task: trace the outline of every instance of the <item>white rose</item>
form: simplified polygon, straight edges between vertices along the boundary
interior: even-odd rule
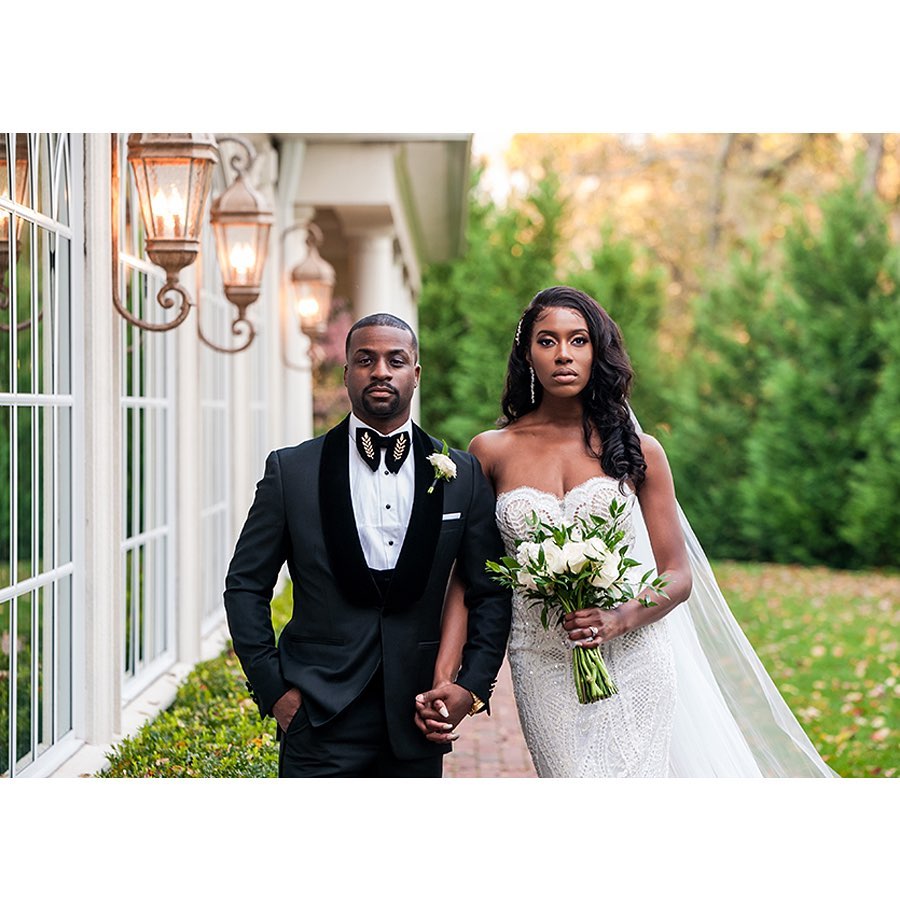
[[[603,561],[609,552],[607,547],[603,540],[598,537],[589,538],[585,543],[585,555],[595,561]]]
[[[540,545],[534,542],[527,541],[520,543],[516,551],[516,560],[520,566],[525,566],[532,564],[536,564],[539,555]]]
[[[604,551],[602,560],[594,564],[595,574],[589,579],[591,586],[601,589],[607,589],[615,582],[618,577],[620,561],[621,558],[618,552],[610,552],[604,545]]]
[[[548,538],[542,542],[540,546],[544,551],[546,566],[549,572],[553,574],[562,574],[565,572],[567,563],[566,557],[562,549],[558,547],[552,538]]]
[[[520,586],[532,592],[539,592],[538,586],[533,575],[525,569],[520,569],[517,573],[517,580]]]
[[[566,543],[562,549],[565,560],[569,570],[574,574],[579,573],[589,561],[585,555],[586,545],[584,542],[576,541],[571,541]]]
[[[457,468],[455,463],[447,455],[440,453],[433,453],[427,457],[428,461],[434,466],[437,474],[449,480],[455,478],[457,474]]]

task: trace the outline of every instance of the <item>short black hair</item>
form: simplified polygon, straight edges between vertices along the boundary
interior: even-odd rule
[[[352,334],[359,329],[372,326],[380,326],[391,327],[406,331],[410,334],[416,359],[418,359],[418,342],[416,334],[408,323],[398,317],[388,313],[376,313],[364,317],[353,324],[348,332],[345,343],[345,356],[349,356],[349,350]]]

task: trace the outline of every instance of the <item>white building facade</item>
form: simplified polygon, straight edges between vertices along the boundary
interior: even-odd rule
[[[336,270],[335,294],[350,301],[355,318],[381,310],[399,315],[415,328],[423,265],[455,256],[462,251],[471,134],[244,134],[257,151],[250,179],[275,210],[262,291],[249,311],[257,336],[242,353],[217,352],[243,342],[230,330],[235,308],[225,300],[208,215],[197,261],[180,275],[195,304],[184,322],[172,331],[150,331],[128,323],[113,307],[114,288],[130,312],[157,324],[174,317],[155,301],[166,275],[145,254],[135,189],[126,161],[126,134],[0,134],[0,303],[0,777],[72,776],[98,771],[114,744],[169,704],[182,677],[198,662],[219,653],[227,636],[222,599],[225,571],[269,450],[313,436],[312,381],[307,345],[285,298],[286,274],[305,257],[304,226],[314,222],[325,236],[319,252]],[[211,197],[220,194],[234,176],[221,162],[215,170]]]

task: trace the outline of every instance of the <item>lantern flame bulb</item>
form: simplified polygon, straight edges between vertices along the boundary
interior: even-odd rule
[[[298,299],[296,307],[298,316],[302,319],[314,318],[318,316],[319,308],[319,304],[315,297],[307,295]]]
[[[230,265],[235,274],[239,276],[245,276],[254,269],[256,259],[256,255],[254,250],[249,243],[238,243],[231,248],[229,256]]]
[[[157,237],[179,238],[183,236],[182,225],[183,221],[184,201],[178,189],[173,185],[169,189],[168,197],[161,188],[157,188],[152,201],[152,206],[157,222]]]

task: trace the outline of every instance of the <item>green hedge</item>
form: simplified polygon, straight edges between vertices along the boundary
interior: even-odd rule
[[[144,724],[135,736],[124,739],[108,756],[109,764],[97,777],[275,777],[277,773],[278,746],[275,737],[274,719],[261,720],[255,703],[249,698],[242,669],[229,643],[229,647],[214,659],[197,666],[180,688],[171,707],[153,720]],[[290,617],[292,606],[291,584],[273,601],[273,623],[278,634]]]

